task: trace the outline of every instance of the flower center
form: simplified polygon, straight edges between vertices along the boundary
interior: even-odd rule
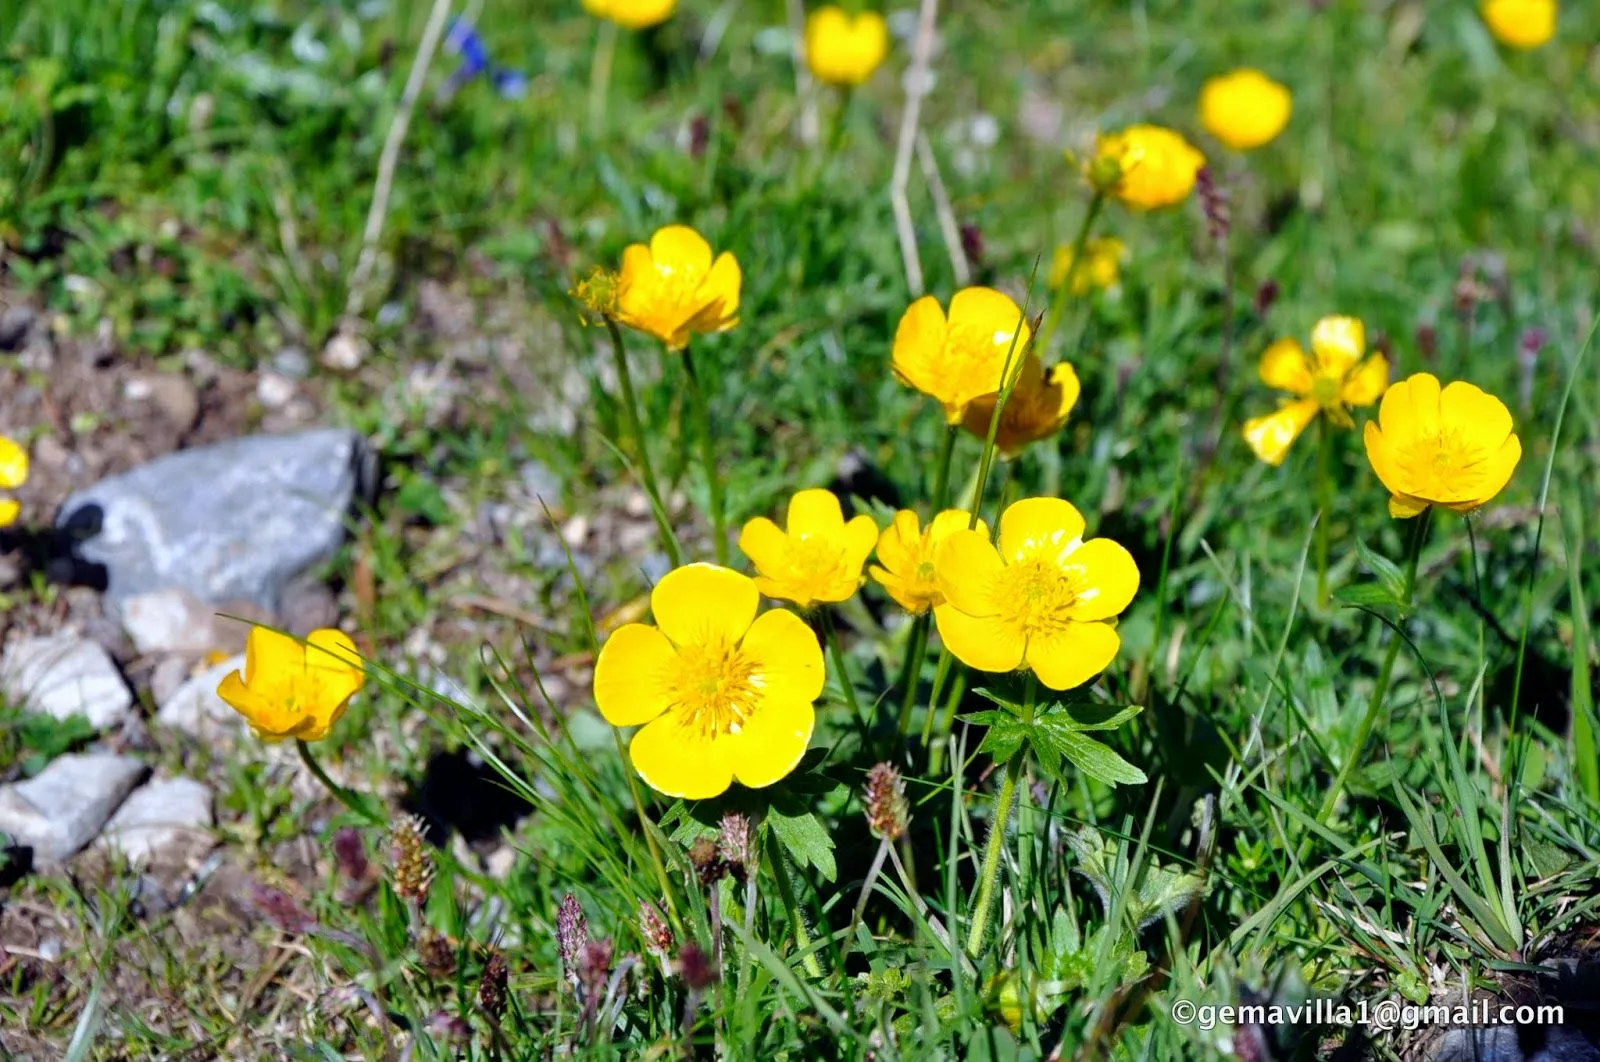
[[[1062,630],[1070,621],[1069,613],[1078,596],[1075,581],[1058,566],[1045,559],[1031,559],[1009,566],[1002,575],[996,598],[1001,603],[1002,615],[1029,634],[1049,634]]]
[[[754,709],[760,684],[755,664],[735,647],[721,640],[683,647],[678,651],[676,673],[671,677],[672,708],[681,726],[695,730],[706,740],[737,732]]]
[[[933,583],[936,579],[936,571],[935,566],[932,561],[924,560],[915,567],[915,578],[918,583]]]
[[[1341,380],[1332,376],[1319,374],[1313,379],[1311,396],[1322,408],[1328,408],[1339,404],[1341,391]]]
[[[1445,492],[1467,496],[1475,489],[1481,477],[1484,456],[1451,428],[1437,434],[1418,438],[1397,455],[1399,466],[1410,478],[1414,490],[1427,496]]]

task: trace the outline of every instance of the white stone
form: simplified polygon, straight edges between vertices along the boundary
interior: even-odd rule
[[[25,706],[29,711],[47,714],[61,720],[80,714],[99,731],[118,725],[131,713],[133,695],[104,646],[67,632],[50,636],[29,638],[11,644],[0,661],[0,686],[8,698]]]
[[[187,680],[159,707],[156,718],[159,723],[202,741],[210,741],[218,737],[238,734],[247,725],[241,716],[216,694],[217,688],[226,675],[244,669],[245,657],[241,654],[206,670]]]
[[[273,372],[263,372],[257,382],[256,393],[257,399],[265,409],[279,409],[287,405],[296,396],[297,388],[293,380],[286,376]]]
[[[117,850],[134,866],[144,865],[157,855],[181,849],[196,853],[211,846],[212,840],[209,830],[213,823],[213,794],[209,787],[195,780],[181,777],[156,779],[133,792],[106,825],[98,845]]]
[[[201,654],[216,646],[217,634],[214,619],[217,610],[181,588],[169,587],[131,596],[123,601],[120,611],[123,626],[140,654],[167,652]]]
[[[0,788],[0,832],[11,838],[13,843],[31,848],[36,861],[44,864],[63,861],[87,845],[146,772],[146,767],[137,760],[106,753],[61,755],[36,776]]]
[[[332,337],[325,346],[320,359],[324,366],[339,371],[354,371],[360,367],[364,359],[362,347],[359,340],[347,333],[339,333]]]

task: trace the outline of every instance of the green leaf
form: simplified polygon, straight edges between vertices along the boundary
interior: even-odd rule
[[[769,809],[766,821],[773,833],[799,867],[814,866],[826,881],[834,882],[837,872],[831,835],[813,812],[791,815],[774,806]]]
[[[1404,577],[1399,567],[1367,546],[1360,538],[1356,539],[1356,549],[1363,566],[1377,578],[1379,582],[1397,601],[1401,598],[1404,588]]]
[[[1397,606],[1402,602],[1399,593],[1379,583],[1368,583],[1350,585],[1338,588],[1334,595],[1336,599],[1347,605],[1368,607]]]
[[[1108,731],[1117,729],[1140,713],[1143,706],[1084,703],[1054,704],[1036,719],[1036,726],[1069,732],[1088,731]]]
[[[1020,716],[1023,710],[1022,706],[1016,702],[1008,700],[988,688],[979,687],[972,690],[974,694],[999,706],[1011,714]]]
[[[989,728],[977,751],[990,754],[996,761],[1005,761],[1017,752],[1025,741],[1029,741],[1035,729],[1004,712],[984,712],[973,714],[993,717],[986,721]]]
[[[1108,746],[1078,733],[1035,729],[1036,748],[1045,742],[1038,739],[1047,734],[1047,741],[1058,749],[1061,755],[1072,762],[1082,772],[1109,785],[1126,784],[1144,784],[1148,777],[1138,768],[1130,764]]]

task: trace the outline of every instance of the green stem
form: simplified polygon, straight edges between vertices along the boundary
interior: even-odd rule
[[[896,745],[903,744],[909,732],[910,720],[915,707],[921,670],[929,637],[929,626],[932,613],[925,613],[915,618],[908,648],[907,660],[902,671],[903,699],[896,727]]]
[[[1398,630],[1392,633],[1369,704],[1338,773],[1324,797],[1316,817],[1317,824],[1326,824],[1334,809],[1357,760],[1361,757],[1381,709],[1403,639]],[[1400,615],[1402,620],[1410,612],[1415,592],[1416,575],[1421,550],[1428,533],[1432,512],[1431,506],[1417,518],[1412,530],[1404,572],[1404,582]]]
[[[829,650],[834,660],[834,666],[848,706],[854,719],[862,720],[859,704],[833,620],[831,611],[824,609],[822,619]]]
[[[334,782],[316,760],[308,744],[303,740],[296,738],[295,742],[300,759],[317,780],[336,798],[349,809],[364,819],[378,825],[386,825],[388,821],[385,816],[371,807],[364,798],[350,790]]]
[[[1104,203],[1105,197],[1104,193],[1097,191],[1091,200],[1073,244],[1072,257],[1065,276],[1055,290],[1050,312],[1034,347],[1043,355],[1048,354],[1049,344],[1066,313],[1074,281],[1080,268],[1092,227]]]
[[[683,362],[690,386],[690,399],[697,425],[702,464],[706,475],[714,538],[714,553],[718,563],[724,565],[728,564],[728,548],[724,499],[721,480],[717,466],[708,406],[692,350],[686,347],[682,352]]]
[[[948,503],[948,492],[955,442],[960,429],[960,425],[948,425],[941,448],[932,501],[933,510],[930,520],[945,508]]]
[[[1025,745],[1018,748],[1007,763],[1003,782],[997,798],[979,881],[979,892],[969,931],[966,950],[969,956],[976,958],[984,939],[1002,852],[1005,842],[1006,829],[1025,755]]]
[[[797,948],[804,953],[802,961],[807,974],[814,979],[820,979],[823,974],[820,963],[811,947],[810,936],[797,903],[785,863],[785,858],[775,842],[767,844],[765,853],[770,871],[778,888],[780,899],[790,922]]]
[[[676,933],[682,937],[684,931],[673,897],[671,886],[661,853],[651,830],[643,799],[631,761],[618,729],[612,728],[613,736],[623,767],[632,800],[648,849],[669,918]]]
[[[965,692],[965,675],[958,675],[950,688],[949,695],[940,714],[937,731],[940,740],[932,746],[930,756],[930,772],[936,776],[943,771],[944,753],[951,748],[952,743],[951,738],[957,709]],[[931,706],[937,703],[937,696],[930,698],[930,717],[932,713]]]
[[[1318,416],[1319,434],[1316,487],[1318,511],[1316,532],[1317,599],[1319,609],[1327,609],[1330,600],[1328,577],[1331,514],[1333,493],[1332,486],[1331,464],[1333,443],[1333,430],[1327,415]]]
[[[591,76],[589,90],[589,120],[591,137],[597,142],[603,138],[608,94],[618,35],[618,25],[608,20],[601,20],[595,49],[592,55]]]
[[[635,443],[634,456],[643,485],[651,501],[652,512],[671,565],[676,568],[681,565],[681,550],[675,533],[665,515],[664,503],[648,452],[647,440],[643,430],[621,330],[613,318],[606,316],[604,320],[610,334],[626,426]]]

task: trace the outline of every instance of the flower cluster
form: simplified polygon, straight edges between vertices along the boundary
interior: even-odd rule
[[[848,88],[864,84],[883,62],[888,52],[889,32],[884,18],[875,12],[863,12],[853,15],[832,4],[814,10],[805,22],[804,53],[809,72],[821,83]]]
[[[29,474],[29,460],[27,451],[20,445],[8,437],[0,434],[0,491],[14,490],[24,484]],[[14,524],[20,514],[20,503],[9,497],[0,497],[0,528]]]
[[[316,629],[303,641],[258,625],[248,635],[244,670],[226,675],[216,692],[223,700],[246,718],[255,733],[264,740],[275,741],[293,738],[311,742],[323,738],[343,714],[350,698],[365,685],[365,672],[351,637],[335,629]]]

